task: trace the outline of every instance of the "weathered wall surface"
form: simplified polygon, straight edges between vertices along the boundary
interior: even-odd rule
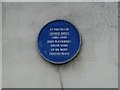
[[[0,82],[1,80],[0,84],[0,88],[2,88],[2,2],[0,0],[0,61],[1,59],[0,64]]]
[[[3,47],[2,45],[3,53],[3,88],[45,88],[58,88],[62,87],[67,88],[100,88],[104,88],[108,87],[111,88],[118,87],[118,18],[117,20],[118,14],[118,7],[117,3],[3,3]],[[43,60],[39,54],[37,48],[37,36],[40,30],[46,23],[56,19],[63,19],[71,21],[78,29],[82,36],[82,46],[79,55],[72,61],[66,64],[60,66],[51,64]]]

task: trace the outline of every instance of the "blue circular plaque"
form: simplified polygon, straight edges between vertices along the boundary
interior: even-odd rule
[[[81,37],[75,26],[69,22],[64,20],[54,20],[54,21],[47,23],[41,30],[38,36],[38,48],[40,53],[43,58],[49,62],[56,64],[61,64],[71,61],[78,53],[80,49],[81,45]]]

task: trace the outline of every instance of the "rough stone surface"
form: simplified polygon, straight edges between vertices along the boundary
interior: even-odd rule
[[[118,87],[118,17],[118,7],[117,3],[3,3],[3,43],[2,47],[3,51],[3,88],[61,88],[59,87],[67,88],[114,88]],[[60,66],[51,64],[43,60],[39,54],[37,48],[37,37],[40,30],[46,23],[56,19],[64,19],[69,21],[73,23],[78,29],[82,36],[82,46],[79,55],[72,61],[66,64]]]

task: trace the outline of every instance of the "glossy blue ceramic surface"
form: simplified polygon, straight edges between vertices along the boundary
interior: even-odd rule
[[[43,27],[40,31],[39,35],[38,36],[38,48],[40,53],[43,58],[49,62],[56,64],[62,64],[67,62],[73,59],[78,53],[81,46],[81,37],[78,31],[74,25],[67,21],[63,20],[55,20],[51,22],[50,22]]]

